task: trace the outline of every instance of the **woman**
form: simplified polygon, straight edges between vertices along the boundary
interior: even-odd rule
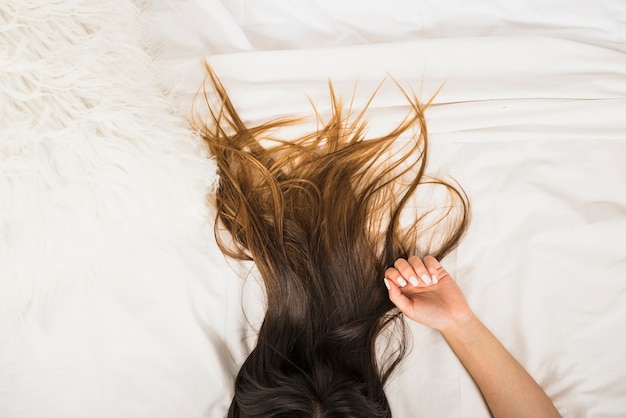
[[[208,68],[210,81],[220,104],[209,106],[211,121],[196,125],[219,166],[220,184],[215,196],[217,215],[215,234],[223,253],[234,258],[254,261],[265,286],[266,310],[256,345],[238,372],[228,417],[388,417],[392,414],[383,387],[406,351],[403,316],[439,330],[477,382],[494,416],[544,417],[559,416],[548,397],[471,312],[459,288],[437,261],[456,247],[469,223],[469,202],[460,186],[424,175],[428,151],[427,131],[423,111],[430,106],[405,93],[411,110],[395,129],[382,137],[365,139],[364,110],[355,116],[345,110],[330,86],[332,116],[313,133],[288,141],[281,138],[281,129],[299,121],[282,119],[250,128],[244,124],[214,73]],[[425,188],[446,190],[447,200],[428,208],[420,201],[412,221],[406,225],[406,209]],[[223,228],[230,234],[224,240]]]

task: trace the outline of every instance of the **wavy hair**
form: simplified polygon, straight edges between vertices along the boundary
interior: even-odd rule
[[[319,127],[314,132],[289,140],[279,137],[280,129],[300,123],[300,119],[286,118],[270,121],[257,126],[246,126],[215,73],[207,66],[210,93],[203,89],[209,108],[208,121],[195,120],[194,124],[217,162],[220,177],[218,189],[211,197],[217,209],[215,235],[221,250],[233,259],[254,261],[263,280],[267,301],[264,319],[260,327],[256,344],[237,374],[228,417],[387,417],[392,414],[384,392],[384,385],[406,351],[404,328],[382,282],[385,270],[399,257],[430,254],[441,259],[458,244],[468,224],[469,204],[466,194],[457,184],[425,176],[428,142],[424,112],[432,100],[424,104],[401,89],[410,106],[410,111],[392,131],[380,137],[366,138],[365,113],[376,93],[356,116],[344,107],[329,82],[331,114],[325,123],[315,109]],[[442,187],[447,193],[445,202],[417,215],[406,225],[405,209],[413,205],[417,192],[424,185]],[[399,327],[398,338],[378,338],[392,323]],[[231,235],[224,239],[223,228]]]

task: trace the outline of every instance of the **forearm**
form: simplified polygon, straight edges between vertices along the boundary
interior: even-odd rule
[[[447,342],[478,385],[494,418],[559,417],[561,416],[543,390],[516,360],[511,355],[485,326],[473,315],[460,322],[450,326],[441,331]]]
[[[423,261],[417,257],[412,256],[407,260],[400,258],[385,273],[385,283],[389,290],[389,297],[398,308],[409,318],[429,327],[439,330],[479,387],[491,411],[495,418],[560,418],[560,415],[542,389],[481,322],[474,315],[457,284],[433,256],[426,256]],[[415,281],[417,277],[426,277],[421,282]]]

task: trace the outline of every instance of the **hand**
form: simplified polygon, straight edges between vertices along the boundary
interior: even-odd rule
[[[388,286],[390,299],[406,316],[422,324],[440,331],[452,349],[479,387],[494,417],[520,418],[543,417],[557,418],[561,417],[549,398],[541,388],[486,327],[474,316],[462,292],[456,283],[433,256],[425,256],[423,262],[419,257],[412,256],[407,260],[400,258],[385,273],[385,282]]]
[[[396,305],[405,316],[419,323],[442,332],[451,327],[457,326],[473,318],[473,314],[461,290],[453,279],[433,256],[425,256],[423,262],[419,257],[411,256],[407,260],[400,258],[394,263],[394,267],[387,269],[385,273],[385,283],[388,287],[390,300]]]

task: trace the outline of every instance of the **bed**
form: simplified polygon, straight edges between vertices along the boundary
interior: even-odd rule
[[[286,115],[311,115],[313,102],[322,114],[328,110],[328,79],[340,95],[358,107],[381,85],[368,113],[372,135],[393,125],[408,107],[395,82],[426,100],[441,88],[427,114],[431,145],[428,172],[455,177],[468,193],[472,203],[472,226],[458,249],[444,260],[482,320],[539,382],[566,418],[617,418],[626,416],[626,71],[626,4],[620,0],[548,2],[367,0],[356,11],[349,1],[307,0],[66,1],[10,0],[0,3],[0,417],[223,417],[228,407],[235,374],[254,343],[254,330],[263,318],[263,292],[255,278],[241,279],[251,267],[222,257],[212,233],[213,213],[207,199],[218,177],[213,162],[188,123],[195,94],[203,82],[205,59],[221,78],[246,122],[255,123]],[[438,333],[411,323],[411,349],[386,389],[396,417],[480,418],[490,416],[475,385]]]

